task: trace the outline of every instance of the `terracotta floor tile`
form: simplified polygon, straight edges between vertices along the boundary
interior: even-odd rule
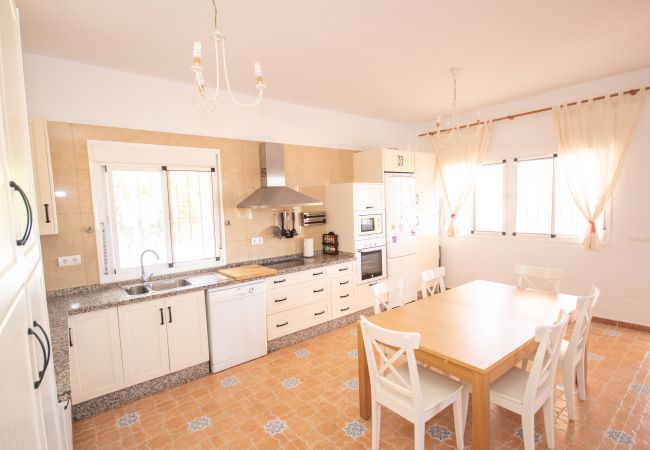
[[[75,423],[73,427],[75,449],[149,448],[154,449],[277,449],[352,449],[371,448],[371,423],[358,417],[358,391],[346,383],[357,379],[357,360],[349,355],[357,346],[356,325],[351,325],[258,359],[151,396]],[[568,421],[565,393],[556,389],[554,406],[556,449],[575,449],[648,448],[650,441],[650,359],[650,334],[594,322],[589,339],[589,352],[604,357],[600,361],[588,360],[589,380],[587,401],[578,401],[576,388],[574,403],[577,421]],[[492,448],[521,449],[524,445],[514,433],[521,425],[519,416],[493,405],[490,415]],[[403,449],[413,446],[413,425],[384,408],[381,423],[381,449]],[[449,407],[427,423],[427,429],[437,429],[436,438],[427,434],[424,441],[427,449],[454,449],[456,444],[451,411]],[[541,412],[536,416],[535,427],[541,438],[536,448],[547,448]],[[128,414],[138,414],[137,422],[120,428],[117,421]],[[190,422],[206,416],[208,425],[192,432]],[[471,447],[471,419],[465,430],[464,444]],[[226,388],[221,382],[228,377],[237,377],[238,382]],[[295,354],[300,350],[308,350],[310,354],[300,357]],[[562,377],[559,373],[555,383],[562,385]]]

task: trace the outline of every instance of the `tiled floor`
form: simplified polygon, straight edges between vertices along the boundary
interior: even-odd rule
[[[361,420],[358,415],[358,392],[355,325],[351,325],[333,332],[271,354],[255,361],[192,382],[73,424],[75,448],[146,448],[157,449],[222,448],[237,449],[260,448],[308,448],[329,449],[370,447],[370,422]],[[650,334],[637,331],[593,323],[590,336],[588,401],[576,401],[578,421],[568,422],[563,389],[556,389],[555,414],[556,449],[650,448]],[[521,448],[519,416],[494,406],[491,412],[491,448]],[[413,426],[385,409],[382,415],[381,448],[401,449],[413,447]],[[450,409],[427,422],[426,448],[456,448]],[[541,413],[537,415],[538,448],[546,448]],[[465,445],[471,445],[470,422],[466,431]]]

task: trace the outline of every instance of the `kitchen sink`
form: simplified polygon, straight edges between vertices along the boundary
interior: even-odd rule
[[[130,295],[139,295],[144,294],[149,292],[149,289],[144,285],[140,284],[140,285],[125,286],[123,288],[126,293]]]
[[[172,279],[168,280],[162,280],[151,282],[146,285],[153,291],[164,291],[186,286],[190,286],[192,283],[185,279]]]

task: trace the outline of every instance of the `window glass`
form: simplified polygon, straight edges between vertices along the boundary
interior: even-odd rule
[[[500,232],[505,231],[504,220],[504,173],[505,163],[489,164],[481,166],[478,174],[474,194],[474,229],[477,231],[491,231]]]
[[[113,193],[113,203],[115,220],[114,235],[117,245],[116,251],[119,257],[116,265],[121,268],[136,267],[140,265],[140,253],[146,249],[151,249],[157,252],[162,262],[167,260],[165,213],[163,198],[161,174],[157,171],[129,170],[113,170],[111,174]]]
[[[551,234],[553,199],[553,180],[554,162],[553,158],[542,158],[544,159],[523,160],[517,161],[516,172],[517,193],[516,202],[516,220],[515,229],[517,233]]]

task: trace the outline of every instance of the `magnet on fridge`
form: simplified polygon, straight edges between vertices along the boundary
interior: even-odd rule
[[[393,237],[392,235],[392,239],[391,237],[393,243],[395,244],[397,241],[397,237],[395,234]]]
[[[399,232],[403,232],[404,231],[404,227],[403,224],[399,224]]]

